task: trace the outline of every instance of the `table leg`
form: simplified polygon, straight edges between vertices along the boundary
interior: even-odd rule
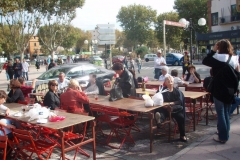
[[[95,130],[96,122],[95,121],[91,121],[92,131],[92,139],[93,137],[92,145],[93,159],[94,160],[96,160],[96,145],[95,138],[96,140],[95,135],[96,137]]]
[[[65,160],[65,149],[64,136],[64,131],[60,130],[59,133],[60,133],[61,141],[61,152],[62,160]]]
[[[207,99],[206,100],[206,106],[207,104],[206,108],[207,106],[206,111],[206,125],[208,125],[208,112],[209,108],[208,101],[208,97],[207,96],[209,95],[206,95]]]
[[[194,99],[192,100],[193,104],[193,131],[195,131],[196,123],[195,117],[196,111],[196,107],[195,109],[196,104],[196,100]]]
[[[150,114],[149,112],[150,125],[149,123],[150,127],[150,153],[152,153],[153,147],[153,122],[154,116],[152,112]]]

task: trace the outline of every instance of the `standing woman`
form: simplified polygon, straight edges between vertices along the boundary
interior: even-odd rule
[[[12,65],[12,60],[10,60],[8,61],[7,70],[9,77],[10,80],[13,79],[14,72],[13,63]]]
[[[231,105],[234,101],[234,95],[237,90],[238,81],[237,79],[232,72],[231,67],[236,70],[238,71],[238,63],[237,59],[233,54],[233,49],[231,44],[228,40],[224,39],[219,41],[215,44],[215,45],[212,51],[204,58],[202,63],[207,66],[212,67],[213,79],[213,87],[210,92],[212,94],[216,110],[218,119],[218,123],[217,127],[218,131],[218,137],[214,137],[214,140],[221,143],[225,143],[229,138],[230,123],[229,116],[229,112]],[[229,65],[226,64],[228,63]]]
[[[60,106],[60,101],[59,97],[57,93],[58,86],[58,82],[55,80],[50,80],[48,84],[49,91],[47,93],[44,97],[44,101],[43,102],[44,106],[46,106],[52,110],[54,110]]]
[[[137,65],[138,69],[138,73],[140,74],[140,72],[142,64],[142,60],[139,54],[136,60]]]

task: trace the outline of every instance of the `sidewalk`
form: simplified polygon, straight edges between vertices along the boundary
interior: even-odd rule
[[[194,143],[193,143],[173,156],[168,158],[168,159],[173,160],[179,159],[188,160],[194,159],[196,160],[211,159],[211,160],[215,159],[220,160],[234,160],[239,159],[240,155],[240,115],[236,115],[231,119],[231,123],[230,136],[229,141],[225,144],[221,144],[213,140],[213,136],[218,136],[213,133],[217,130],[215,129],[212,134],[204,136],[199,140]]]

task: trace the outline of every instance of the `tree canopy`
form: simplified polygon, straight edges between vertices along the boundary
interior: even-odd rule
[[[147,43],[150,38],[151,26],[152,28],[156,19],[156,14],[157,14],[156,10],[154,10],[149,6],[138,5],[134,4],[135,5],[130,5],[126,7],[121,7],[120,11],[118,12],[117,19],[119,23],[120,21],[120,26],[123,27],[125,34],[127,39],[132,41],[134,42],[134,46],[135,48],[137,44],[143,44]]]

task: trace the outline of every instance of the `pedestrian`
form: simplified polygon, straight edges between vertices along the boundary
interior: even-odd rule
[[[13,63],[14,73],[14,78],[16,79],[21,77],[22,73],[22,65],[19,59],[17,58],[15,61],[14,65]]]
[[[40,64],[39,60],[37,60],[35,66],[38,72],[38,69],[40,69]]]
[[[135,62],[134,61],[132,57],[130,57],[129,64],[129,69],[134,70],[135,70],[134,67]]]
[[[9,75],[7,71],[8,61],[8,59],[4,64],[2,68],[2,70],[5,70],[7,80],[9,80]],[[1,72],[0,71],[0,73],[1,73]]]
[[[140,72],[142,64],[142,60],[140,54],[139,54],[136,59],[136,61],[138,69],[138,73],[140,74]]]
[[[161,50],[158,50],[157,52],[157,56],[154,60],[154,65],[155,63],[154,68],[155,68],[154,72],[155,74],[154,79],[157,79],[157,81],[162,73],[162,71],[161,71],[163,66],[166,66],[166,62],[164,58],[162,56]]]
[[[58,56],[57,65],[62,65],[63,63],[61,58],[59,57]]]
[[[123,63],[128,70],[128,61],[127,56],[124,56]]]
[[[26,59],[23,59],[22,68],[22,77],[26,78],[24,79],[28,81],[28,75],[29,69],[29,65],[26,61]]]
[[[233,54],[233,49],[231,44],[227,39],[223,39],[219,41],[218,41],[213,48],[213,50],[204,58],[202,63],[207,66],[212,67],[213,79],[213,83],[212,81],[213,86],[211,90],[210,91],[213,96],[213,102],[214,100],[215,107],[217,114],[218,122],[217,124],[218,136],[213,138],[215,141],[220,143],[224,143],[228,141],[229,139],[230,122],[229,117],[229,112],[231,105],[234,101],[234,93],[237,91],[239,80],[236,76],[234,69],[238,71],[238,65],[239,67],[238,61]]]
[[[67,58],[65,62],[66,64],[70,64],[73,63],[73,62],[70,56],[67,56]]]
[[[46,59],[44,59],[44,64],[46,68],[46,72],[48,69],[48,63]]]
[[[13,79],[14,73],[14,68],[12,62],[12,60],[10,60],[8,61],[7,70],[9,77],[10,80]]]
[[[124,68],[122,63],[120,63],[118,62],[114,64],[112,68],[119,77],[116,79],[115,83],[118,83],[119,87],[122,89],[122,93],[124,98],[128,98],[130,96],[136,96],[136,92],[133,76],[129,70],[125,68]]]
[[[53,60],[52,58],[50,61],[50,64],[48,66],[48,70],[54,67],[55,65],[56,67],[56,65]]]
[[[105,68],[108,69],[107,66],[107,58],[104,59]]]
[[[184,54],[182,64],[183,71],[182,76],[183,79],[186,72],[186,70],[189,74],[188,66],[190,65],[190,56],[189,56],[187,51],[185,51]]]

